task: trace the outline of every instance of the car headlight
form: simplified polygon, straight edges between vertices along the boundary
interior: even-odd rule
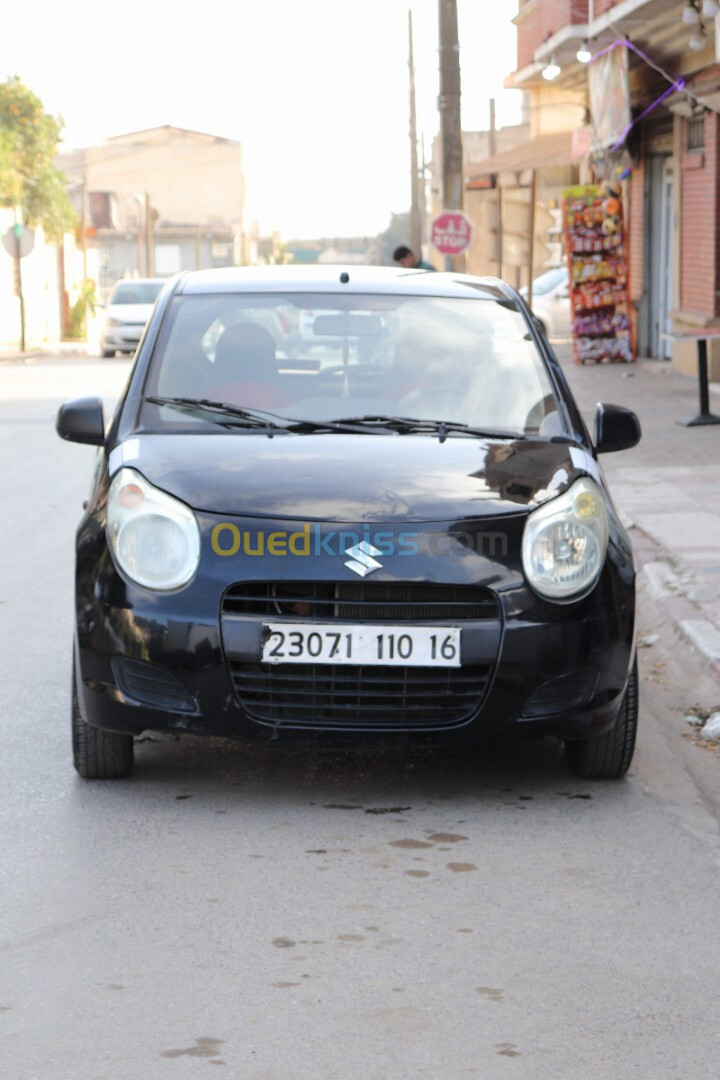
[[[122,320],[117,319],[113,318],[106,318],[106,326],[115,327],[122,326],[123,324]]]
[[[522,546],[522,563],[528,581],[534,591],[544,597],[555,600],[575,599],[588,592],[599,576],[605,559],[608,541],[608,520],[604,497],[596,484],[588,478],[580,478],[564,493],[541,506],[530,514],[525,524]]]
[[[114,478],[109,491],[107,514],[107,533],[113,555],[120,570],[129,578],[138,584],[154,590],[172,590],[187,584],[196,572],[200,555],[200,534],[195,515],[185,504],[151,485],[134,469],[122,468]]]

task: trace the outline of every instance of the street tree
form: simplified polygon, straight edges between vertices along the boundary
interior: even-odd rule
[[[67,196],[65,176],[53,165],[63,126],[62,120],[45,112],[41,101],[16,75],[0,84],[0,205],[19,208],[22,223],[32,226],[41,226],[48,239],[57,240],[76,225],[77,215]]]

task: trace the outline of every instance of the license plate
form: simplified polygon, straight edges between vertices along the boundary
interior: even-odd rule
[[[461,663],[460,648],[460,628],[414,626],[364,625],[355,627],[344,624],[310,624],[268,623],[263,625],[262,662],[273,664],[314,663],[348,665],[459,667]]]

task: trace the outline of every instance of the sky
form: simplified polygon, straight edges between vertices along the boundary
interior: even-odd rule
[[[102,5],[80,0],[68,5],[46,2],[38,9],[38,33],[28,32],[27,9],[17,5],[3,15],[3,44],[0,48],[0,81],[16,73],[41,99],[47,112],[62,116],[65,125],[63,150],[102,143],[108,136],[168,124],[223,136],[243,144],[247,185],[247,213],[265,235],[277,230],[285,239],[376,234],[387,227],[392,212],[404,212],[409,206],[408,9],[413,15],[418,125],[429,158],[433,136],[438,132],[438,0],[208,0],[194,5],[160,3],[156,0],[123,0],[122,4]],[[503,90],[503,79],[516,67],[514,16],[518,0],[458,0],[463,129],[478,130],[489,126],[489,97],[496,97],[498,127],[520,122],[519,92]]]

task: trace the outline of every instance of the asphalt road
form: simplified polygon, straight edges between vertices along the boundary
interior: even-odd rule
[[[115,783],[85,783],[72,772],[69,733],[69,681],[73,533],[89,483],[94,450],[59,442],[52,426],[58,401],[93,391],[113,399],[129,363],[53,360],[30,365],[0,364],[0,601],[3,752],[0,756],[0,1075],[11,1080],[156,1080],[226,1076],[243,1080],[478,1080],[642,1077],[718,1080],[720,1059],[718,893],[718,756],[688,740],[681,708],[714,692],[686,655],[657,646],[641,651],[642,728],[635,764],[623,783],[591,783],[570,778],[553,743],[488,745],[472,753],[320,754],[189,739],[142,742],[133,778]],[[644,596],[640,632],[657,629],[659,616]]]

